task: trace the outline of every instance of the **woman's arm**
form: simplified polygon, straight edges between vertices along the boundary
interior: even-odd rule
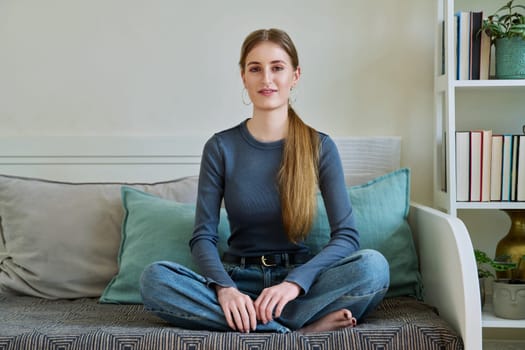
[[[224,173],[223,158],[219,146],[218,140],[215,135],[205,144],[200,169],[197,202],[194,231],[190,244],[193,258],[200,270],[200,273],[208,280],[208,284],[214,283],[224,287],[235,287],[235,284],[225,270],[223,266],[217,249],[218,235],[217,229],[220,217],[220,208],[224,190]]]

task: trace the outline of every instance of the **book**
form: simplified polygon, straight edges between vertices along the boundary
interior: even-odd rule
[[[510,201],[516,201],[517,179],[518,154],[519,140],[519,135],[512,135],[512,144],[511,163],[510,196]]]
[[[481,130],[481,138],[482,136],[481,145],[481,183],[480,190],[481,192],[480,201],[490,201],[491,183],[491,173],[492,151],[492,130]]]
[[[458,23],[457,36],[457,80],[469,80],[470,65],[469,67],[470,57],[470,12],[460,11],[455,14]]]
[[[481,200],[481,188],[482,166],[482,131],[470,131],[470,160],[469,195],[469,201],[477,202]]]
[[[525,135],[518,135],[518,144],[517,167],[517,179],[516,200],[519,201],[525,201]]]
[[[491,59],[491,40],[489,35],[484,31],[481,32],[480,61],[480,75],[479,79],[484,80],[488,80],[490,71]]]
[[[449,191],[448,190],[447,171],[448,171],[447,158],[447,133],[448,132],[444,131],[443,132],[442,142],[438,144],[438,152],[440,155],[440,162],[439,166],[440,170],[440,178],[441,190],[445,192]]]
[[[455,80],[459,80],[459,59],[458,44],[459,22],[459,15],[454,15],[453,20],[454,29],[453,33],[455,33],[455,35],[453,35],[454,41],[451,50],[453,50],[453,56],[456,60],[454,65],[450,68],[454,70],[449,73],[457,79]]]
[[[490,198],[491,201],[501,201],[501,195],[502,164],[503,144],[503,135],[493,135],[492,138],[491,161],[491,165]]]
[[[438,42],[439,40],[440,44],[439,48],[440,52],[438,55],[440,57],[441,61],[440,67],[441,69],[440,74],[445,74],[446,72],[446,67],[445,60],[446,62],[445,51],[445,21],[443,20],[442,19],[440,29],[438,34],[439,36]]]
[[[502,163],[502,176],[501,199],[503,201],[510,201],[511,195],[510,197],[511,187],[511,172],[512,150],[512,135],[505,134],[507,135],[503,135],[503,140]]]
[[[469,78],[472,80],[480,80],[480,71],[481,37],[481,29],[483,18],[483,12],[479,11],[470,11],[470,26],[469,37],[470,41],[469,46],[470,51],[469,52]]]
[[[470,156],[470,132],[466,131],[457,131],[456,134],[456,201],[469,201],[469,172],[470,162],[469,164]]]

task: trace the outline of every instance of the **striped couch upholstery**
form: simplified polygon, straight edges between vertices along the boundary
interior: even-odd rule
[[[194,350],[217,349],[269,350],[280,349],[310,349],[314,350],[345,349],[381,350],[398,349],[438,350],[463,349],[462,339],[436,314],[435,310],[423,303],[408,297],[398,297],[384,300],[376,311],[355,328],[332,332],[318,333],[305,335],[297,333],[286,334],[264,333],[241,334],[233,332],[190,331],[172,327],[144,310],[142,305],[127,305],[99,304],[96,299],[56,300],[55,301],[29,297],[0,297],[0,349],[40,349],[44,350],[51,349],[67,350],[72,349],[139,349],[144,350],[157,349],[162,350],[175,349]]]

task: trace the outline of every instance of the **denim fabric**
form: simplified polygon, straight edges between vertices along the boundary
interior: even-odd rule
[[[308,293],[300,296],[286,305],[280,317],[266,324],[258,323],[256,331],[285,333],[299,329],[330,313],[344,308],[349,309],[358,321],[377,306],[387,292],[389,281],[389,269],[387,261],[379,252],[372,250],[360,250],[326,269],[320,273]],[[218,302],[215,291],[204,277],[176,263],[165,261],[150,264],[141,275],[141,294],[146,308],[176,326],[188,329],[220,331],[231,331]],[[244,266],[225,264],[225,268],[237,285],[238,289],[255,299],[264,288],[280,283],[294,266],[269,268],[257,265]]]

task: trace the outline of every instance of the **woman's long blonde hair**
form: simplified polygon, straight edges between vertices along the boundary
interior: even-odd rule
[[[279,187],[282,210],[282,217],[284,228],[290,241],[295,243],[305,239],[312,226],[313,221],[316,214],[317,206],[316,194],[318,186],[319,136],[316,130],[305,124],[299,117],[289,103],[288,108],[288,119],[289,125],[288,134],[285,140],[283,155],[277,181]],[[264,41],[269,41],[278,45],[289,54],[294,71],[299,67],[298,55],[295,46],[290,38],[284,31],[277,29],[261,29],[253,32],[247,36],[242,46],[239,64],[242,72],[244,71],[247,55],[256,45]]]

